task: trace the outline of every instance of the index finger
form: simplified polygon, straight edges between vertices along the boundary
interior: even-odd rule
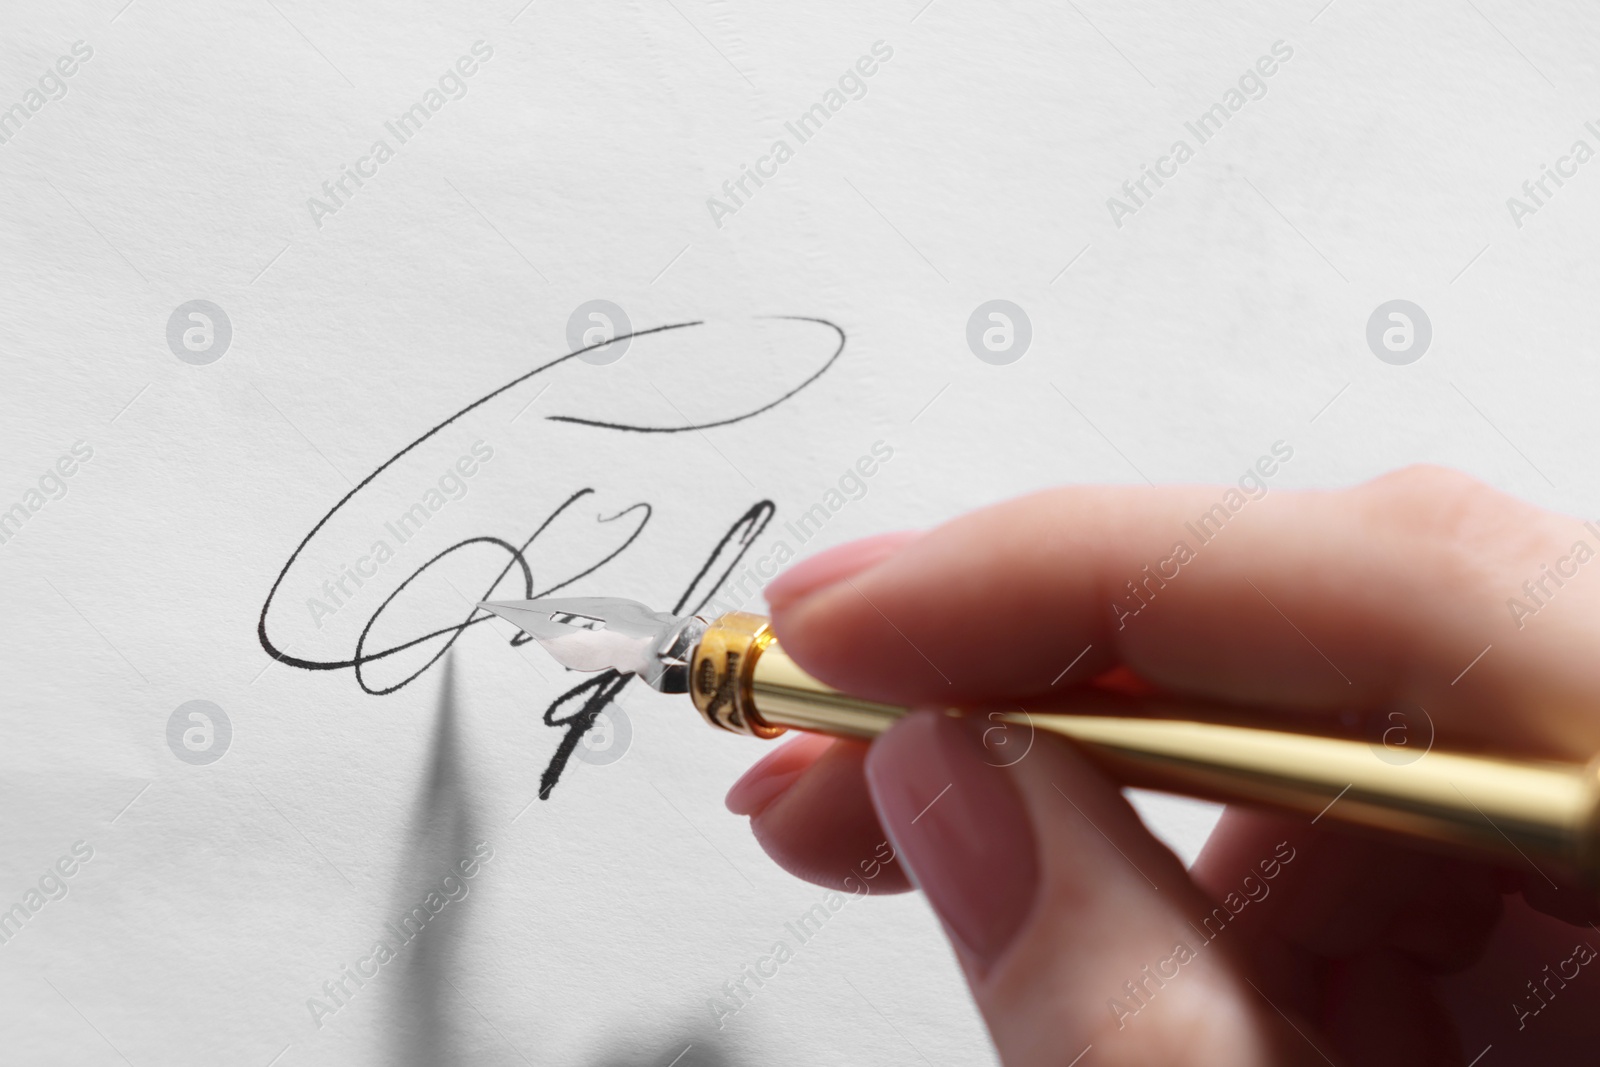
[[[1444,737],[1550,757],[1587,759],[1600,745],[1600,718],[1590,710],[1600,686],[1594,655],[1596,591],[1575,579],[1523,616],[1507,607],[1527,575],[1541,576],[1580,539],[1600,540],[1577,520],[1536,509],[1451,471],[1414,467],[1346,491],[1245,494],[1242,490],[1199,487],[1053,489],[970,513],[910,541],[864,571],[843,575],[825,559],[794,571],[769,587],[775,631],[795,661],[829,684],[870,699],[905,705],[1039,702],[1120,665],[1164,690],[1256,708],[1298,709],[1336,723],[1344,712],[1403,705],[1423,707]]]

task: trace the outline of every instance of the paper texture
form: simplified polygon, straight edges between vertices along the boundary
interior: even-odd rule
[[[6,362],[0,452],[7,698],[0,906],[19,905],[0,950],[9,1062],[55,1064],[973,1064],[994,1056],[933,916],[916,895],[846,901],[804,942],[788,926],[825,896],[771,866],[721,795],[762,746],[708,734],[684,702],[631,686],[539,801],[571,676],[495,621],[460,628],[474,599],[552,589],[689,607],[723,573],[722,597],[760,609],[759,582],[784,559],[875,531],[927,524],[1050,483],[1235,481],[1280,441],[1293,449],[1271,488],[1342,485],[1412,461],[1448,462],[1544,505],[1593,514],[1579,442],[1596,378],[1590,343],[1600,163],[1574,160],[1574,141],[1600,147],[1575,90],[1593,74],[1589,13],[1446,5],[1030,5],[628,4],[620,6],[112,2],[7,7],[0,61],[0,348]],[[1203,804],[1141,797],[1145,815],[1191,860],[1215,816]],[[725,1018],[710,1005],[782,940],[793,956]],[[627,328],[641,332],[615,360],[555,359]],[[1549,165],[1569,172],[1535,200],[1522,186]]]

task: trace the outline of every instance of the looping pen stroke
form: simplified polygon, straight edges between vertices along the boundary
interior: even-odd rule
[[[654,505],[644,501],[596,519],[603,524],[617,523],[623,542],[585,567],[538,588],[528,553],[551,524],[596,492],[592,486],[577,490],[556,507],[520,545],[491,535],[467,536],[446,547],[403,578],[365,622],[350,658],[315,659],[296,656],[279,647],[269,633],[269,617],[277,595],[298,560],[334,517],[401,459],[479,407],[600,344],[552,359],[482,396],[426,431],[368,474],[325,513],[293,550],[272,584],[260,612],[257,628],[259,642],[270,657],[289,666],[314,671],[350,669],[363,692],[381,697],[405,687],[439,661],[466,628],[490,621],[489,615],[473,607],[460,623],[428,630],[375,649],[368,647],[374,626],[413,582],[453,554],[464,550],[504,552],[504,565],[477,598],[486,599],[509,576],[525,598],[548,596],[604,567],[635,543],[655,513]],[[609,671],[589,677],[560,695],[546,709],[541,720],[548,726],[565,731],[541,778],[539,796],[547,800],[582,737],[634,677]],[[717,592],[776,513],[774,502],[764,499],[753,504],[728,527],[687,584],[672,611],[677,614],[698,612]],[[738,414],[684,426],[649,426],[563,415],[545,416],[546,420],[588,426],[598,432],[656,434],[692,432],[734,424],[757,416],[789,400],[828,371],[843,352],[846,336],[839,326],[824,319],[801,316],[771,316],[776,319],[815,323],[837,334],[837,347],[811,375],[772,401]],[[365,672],[367,665],[442,638],[439,648],[420,667],[390,685],[374,685]],[[642,330],[599,344],[703,326],[701,319]],[[527,636],[519,633],[510,643],[525,644]]]

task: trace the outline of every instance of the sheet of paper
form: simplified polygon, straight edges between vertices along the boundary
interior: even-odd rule
[[[7,740],[0,758],[0,977],[15,1062],[91,1064],[972,1064],[994,1055],[931,913],[916,895],[835,901],[772,867],[721,795],[762,745],[710,734],[681,699],[621,687],[600,726],[561,756],[587,689],[497,621],[464,626],[475,599],[558,589],[691,609],[706,597],[760,609],[760,584],[786,559],[881,529],[927,526],[984,503],[1057,482],[1235,482],[1276,451],[1271,489],[1345,484],[1413,460],[1450,463],[1547,506],[1593,512],[1578,433],[1588,431],[1600,135],[1581,108],[1595,29],[1587,12],[1428,4],[1049,5],[640,3],[619,5],[65,2],[0,15],[1,528]],[[1216,812],[1195,802],[1139,797],[1141,811],[1184,858],[1193,858]]]

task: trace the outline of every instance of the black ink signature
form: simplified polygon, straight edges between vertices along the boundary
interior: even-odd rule
[[[351,670],[362,691],[381,697],[405,687],[435,664],[468,627],[489,621],[490,616],[474,608],[464,620],[372,650],[367,647],[374,626],[402,593],[428,570],[458,551],[487,549],[505,552],[504,564],[478,598],[487,600],[509,575],[518,592],[509,595],[528,598],[548,596],[604,567],[635,542],[655,512],[651,504],[640,502],[598,521],[622,523],[626,536],[621,544],[580,570],[536,589],[528,549],[556,520],[597,490],[591,487],[578,490],[555,508],[520,546],[494,536],[470,536],[443,549],[403,579],[367,620],[349,659],[312,659],[295,656],[277,646],[269,635],[269,613],[280,588],[299,557],[337,513],[395,463],[464,416],[506,392],[590,350],[595,344],[549,361],[499,387],[450,415],[382,463],[332,506],[297,545],[275,579],[261,608],[257,630],[262,648],[277,661],[306,670]],[[566,731],[541,777],[539,797],[547,800],[582,737],[634,677],[613,671],[594,674],[556,698],[543,713],[544,724]],[[776,513],[772,501],[764,499],[753,504],[731,524],[688,583],[672,610],[676,614],[695,614],[714,596]],[[825,319],[800,316],[773,316],[777,318],[822,325],[837,333],[838,345],[814,373],[772,401],[743,413],[686,426],[643,426],[569,416],[546,416],[547,420],[585,425],[601,431],[653,434],[679,433],[729,425],[760,415],[795,396],[831,368],[845,348],[845,331]],[[442,637],[438,650],[412,673],[389,685],[370,685],[365,666]],[[700,320],[636,331],[600,344],[704,325]],[[519,646],[529,639],[520,633],[511,642]]]

